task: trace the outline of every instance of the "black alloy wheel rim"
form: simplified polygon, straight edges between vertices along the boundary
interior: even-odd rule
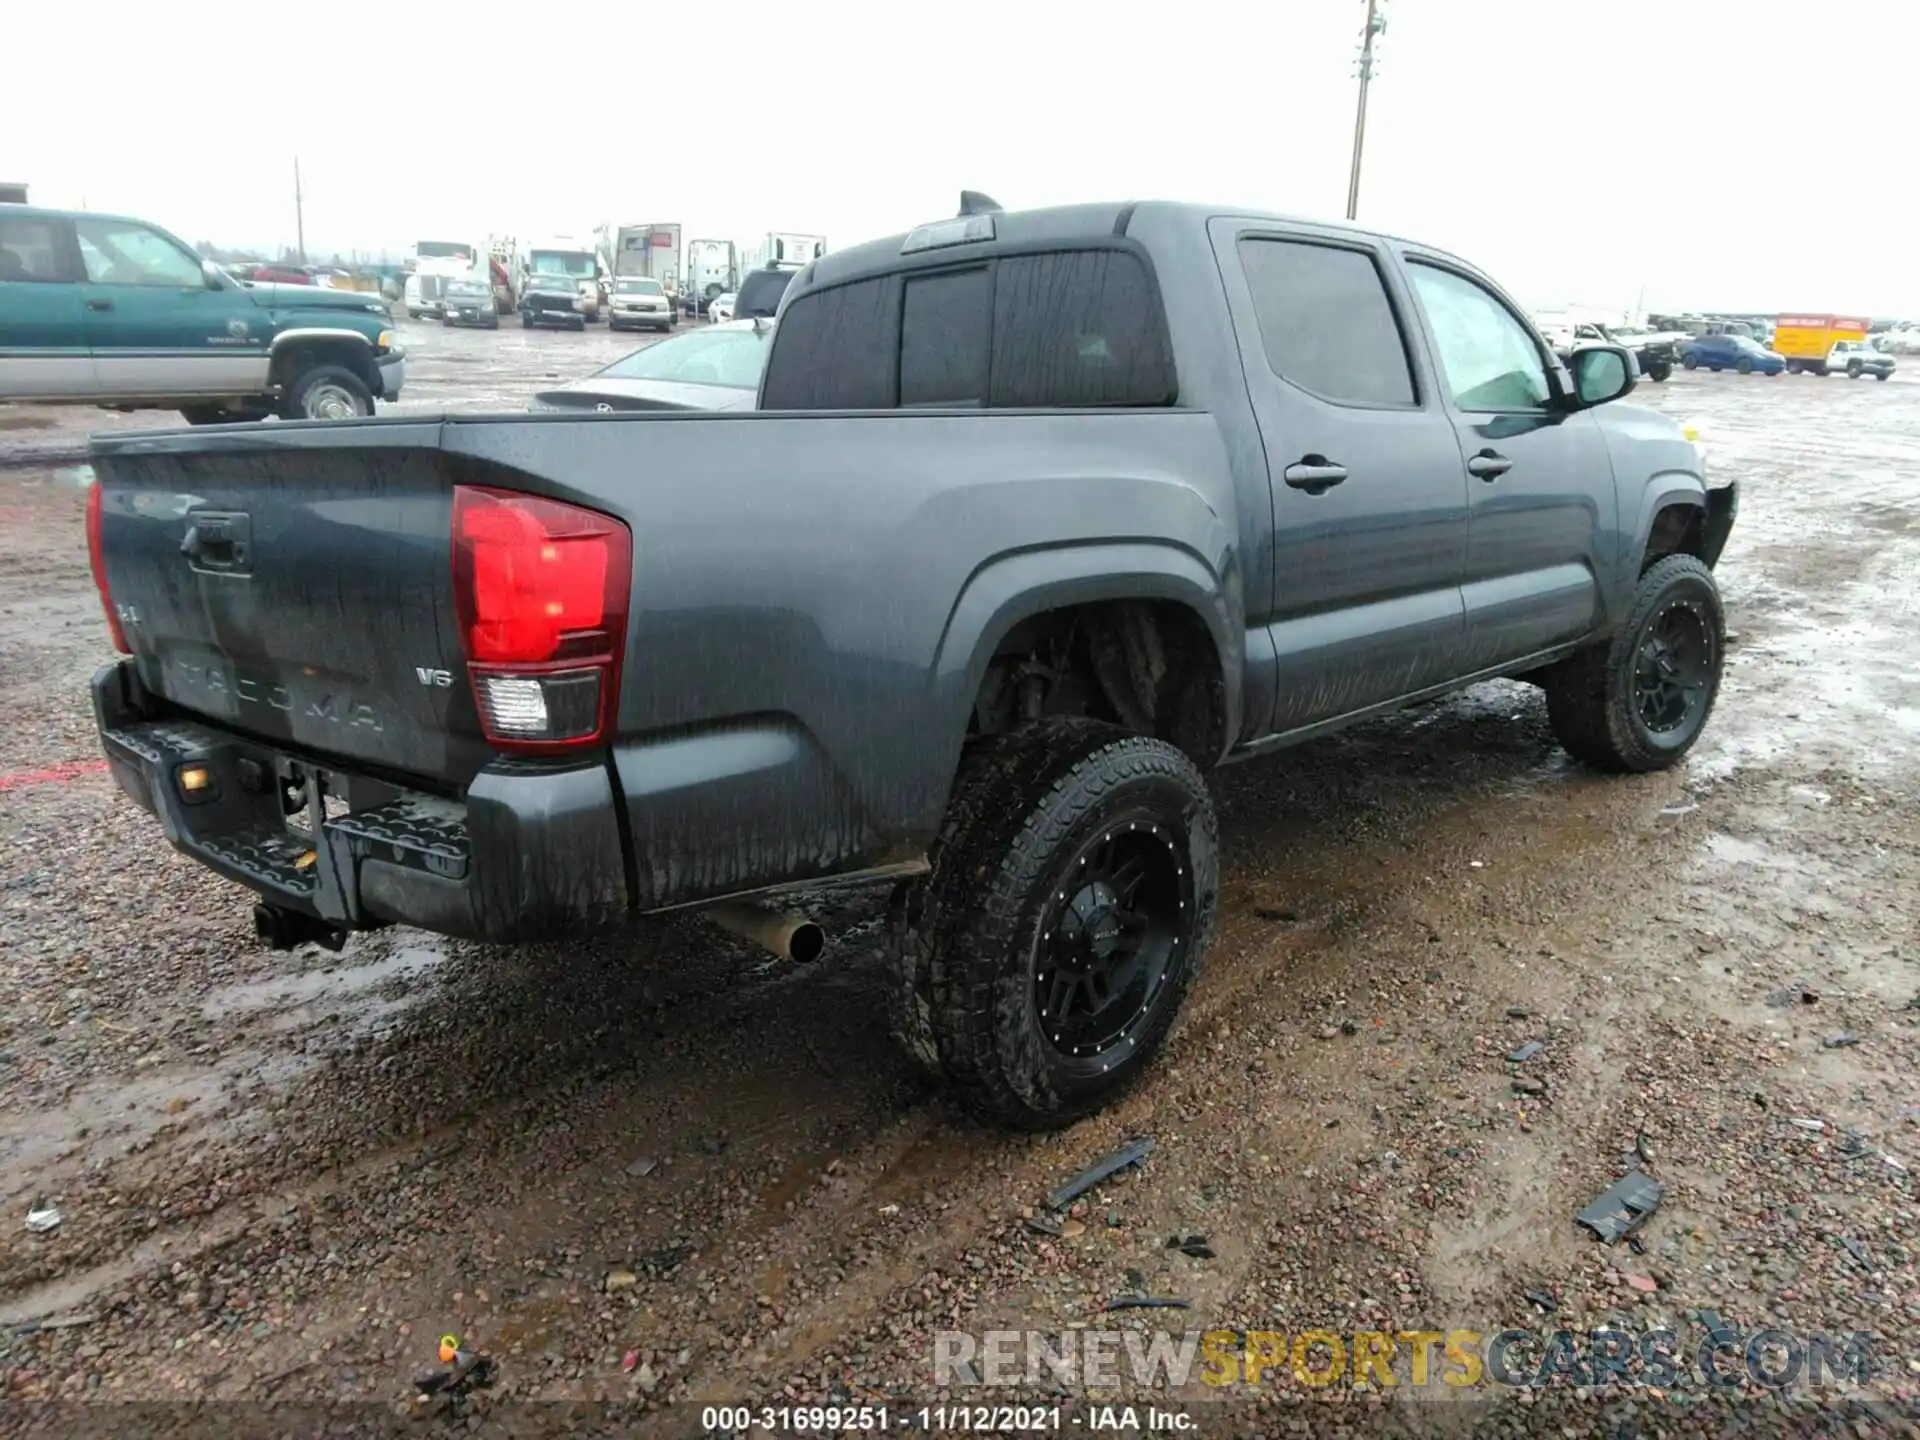
[[[1650,736],[1659,739],[1682,737],[1703,710],[1715,649],[1708,620],[1691,600],[1674,599],[1655,614],[1644,629],[1636,655],[1634,675],[1634,699],[1636,715]]]
[[[1052,1049],[1066,1058],[1107,1068],[1125,1059],[1148,1029],[1163,998],[1191,959],[1189,929],[1194,915],[1191,874],[1174,832],[1151,819],[1111,820],[1075,854],[1053,884],[1042,917],[1031,991],[1039,1023]]]

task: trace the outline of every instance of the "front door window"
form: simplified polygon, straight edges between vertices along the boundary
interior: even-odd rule
[[[148,227],[132,222],[88,217],[76,220],[79,245],[88,280],[95,285],[197,288],[204,286],[202,266],[174,243]]]
[[[1414,261],[1409,267],[1414,287],[1424,308],[1455,403],[1464,412],[1545,411],[1551,397],[1544,361],[1532,336],[1506,306],[1482,286],[1453,272]]]

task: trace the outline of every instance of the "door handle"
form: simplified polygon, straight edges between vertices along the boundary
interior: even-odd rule
[[[1511,460],[1490,449],[1484,449],[1467,461],[1468,472],[1484,481],[1491,482],[1508,472],[1512,465]]]
[[[1330,461],[1320,454],[1309,454],[1283,471],[1283,479],[1288,486],[1312,494],[1319,494],[1347,479],[1347,467]]]
[[[88,310],[99,312],[110,311],[113,307],[113,303],[110,299],[100,298],[92,298],[86,302]]]

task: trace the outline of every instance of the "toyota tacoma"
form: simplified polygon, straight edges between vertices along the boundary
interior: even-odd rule
[[[1735,517],[1735,486],[1708,484],[1701,454],[1673,422],[1622,401],[1638,378],[1628,350],[1586,345],[1564,363],[1492,280],[1439,249],[1341,226],[1172,203],[1086,205],[1008,214],[973,196],[957,217],[810,262],[785,295],[753,412],[453,416],[98,437],[87,535],[117,658],[92,681],[100,736],[115,779],[188,855],[256,893],[261,933],[282,946],[400,922],[456,936],[512,942],[857,879],[892,883],[891,1022],[909,1054],[983,1112],[1015,1126],[1059,1126],[1133,1083],[1166,1037],[1209,949],[1222,863],[1205,773],[1494,676],[1537,683],[1564,748],[1602,771],[1657,771],[1688,753],[1714,707],[1726,637],[1713,570]]]

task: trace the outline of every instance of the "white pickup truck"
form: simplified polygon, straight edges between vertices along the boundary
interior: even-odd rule
[[[1690,337],[1679,332],[1659,332],[1628,323],[1611,325],[1589,320],[1578,320],[1549,313],[1534,317],[1542,332],[1564,360],[1574,349],[1591,344],[1616,344],[1634,351],[1642,374],[1655,382],[1667,380],[1677,364],[1679,349]]]

